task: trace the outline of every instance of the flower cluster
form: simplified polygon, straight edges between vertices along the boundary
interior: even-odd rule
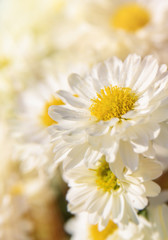
[[[148,225],[141,215],[143,212],[148,212],[149,197],[154,199],[160,192],[160,187],[153,180],[157,178],[162,174],[163,168],[159,159],[159,153],[155,147],[156,143],[160,147],[164,148],[168,140],[164,133],[167,129],[168,83],[168,76],[167,67],[164,65],[159,66],[157,60],[151,56],[147,56],[142,58],[134,54],[128,56],[123,62],[115,57],[107,60],[93,67],[91,72],[82,77],[77,74],[71,74],[68,80],[72,91],[59,90],[55,93],[64,103],[64,105],[52,105],[49,109],[49,115],[57,123],[49,127],[52,137],[53,142],[56,142],[54,149],[57,156],[62,154],[61,158],[58,157],[58,162],[63,161],[64,177],[70,188],[67,195],[69,211],[76,214],[87,213],[90,220],[90,224],[94,225],[98,224],[98,231],[105,231],[111,221],[116,225],[119,232],[126,231],[131,228],[143,225],[143,231],[148,231]]]
[[[0,2],[0,43],[0,144],[2,148],[0,152],[0,240],[144,240],[168,240],[168,81],[168,59],[167,55],[168,43],[168,2],[164,0],[86,0],[82,1],[72,0],[6,0]],[[75,215],[71,220],[71,214]]]

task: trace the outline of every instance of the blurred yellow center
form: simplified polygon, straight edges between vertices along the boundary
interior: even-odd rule
[[[18,184],[13,185],[11,189],[10,193],[15,196],[19,195],[23,193],[23,187],[21,183],[16,183]]]
[[[148,11],[144,8],[135,3],[131,3],[133,4],[129,4],[121,6],[114,14],[110,19],[110,25],[115,28],[120,29],[122,29],[129,32],[134,32],[142,28],[149,23],[150,19],[150,15]]]
[[[49,102],[46,102],[46,104],[44,106],[42,115],[40,117],[42,124],[47,127],[52,125],[53,124],[57,124],[57,122],[52,119],[48,114],[48,110],[50,106],[55,105],[64,105],[64,103],[61,99],[53,97],[52,98]]]
[[[96,183],[98,187],[98,189],[102,189],[107,192],[108,190],[108,192],[112,190],[118,190],[116,189],[120,188],[119,182],[117,178],[110,169],[109,164],[106,162],[105,157],[102,157],[100,161],[100,163],[97,169],[93,171],[97,172],[96,173]]]
[[[103,88],[105,89],[101,89],[100,93],[97,93],[97,98],[95,99],[91,99],[92,103],[93,102],[89,109],[90,109],[91,115],[96,117],[98,121],[102,120],[106,121],[111,119],[113,118],[117,118],[121,119],[124,114],[131,110],[133,110],[135,102],[139,99],[138,98],[134,92],[129,88],[125,87],[124,88],[115,86],[114,87],[110,86],[108,87]]]
[[[6,67],[11,63],[10,59],[9,59],[5,57],[0,57],[0,69],[2,69]]]
[[[96,225],[91,225],[89,229],[89,236],[90,238],[88,239],[95,240],[106,240],[108,236],[109,236],[115,232],[116,229],[117,231],[117,227],[118,228],[116,224],[115,224],[110,220],[108,224],[104,230],[100,232],[98,229],[98,226]]]

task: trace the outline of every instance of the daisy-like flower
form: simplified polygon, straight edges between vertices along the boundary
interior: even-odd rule
[[[128,0],[121,0],[111,1],[107,0],[103,1],[93,1],[95,0],[87,2],[85,10],[86,20],[95,25],[99,28],[103,28],[107,34],[115,33],[121,35],[125,40],[131,47],[131,43],[136,45],[135,39],[139,39],[143,40],[143,46],[147,43],[149,48],[149,43],[157,43],[167,38],[165,30],[167,27],[167,15],[168,5],[166,1],[148,0],[150,1],[140,0],[132,0],[131,2]]]
[[[55,147],[58,156],[69,154],[65,161],[65,165],[70,168],[79,163],[83,158],[86,163],[95,163],[100,157],[100,153],[105,154],[107,161],[111,163],[115,161],[118,151],[125,165],[132,170],[136,169],[138,165],[138,154],[143,153],[147,156],[154,157],[155,153],[153,147],[154,140],[157,139],[157,145],[165,147],[168,141],[165,131],[167,132],[167,125],[165,122],[168,117],[167,105],[168,103],[167,95],[168,91],[168,76],[167,67],[164,65],[159,66],[157,60],[151,56],[147,56],[143,59],[136,55],[129,55],[124,62],[115,57],[93,67],[91,73],[83,77],[73,73],[69,78],[70,87],[72,88],[73,94],[66,91],[58,91],[57,94],[66,105],[58,106],[51,106],[49,109],[49,114],[53,120],[57,121],[59,124],[49,127],[53,141],[60,144]]]
[[[18,98],[18,108],[16,112],[16,118],[12,120],[12,135],[17,142],[15,149],[16,155],[19,156],[18,158],[21,163],[21,167],[24,172],[28,172],[34,170],[51,171],[55,170],[55,161],[52,165],[54,156],[53,153],[53,145],[50,141],[50,136],[47,130],[47,127],[58,123],[48,116],[48,108],[52,105],[64,105],[63,101],[59,98],[54,95],[54,90],[59,89],[59,83],[55,82],[52,77],[48,77],[46,81],[38,84],[32,89],[25,90]]]
[[[88,214],[86,213],[82,213],[78,215],[68,221],[65,226],[65,230],[70,234],[71,234],[71,240],[105,240],[112,236],[111,240],[117,240],[118,238],[118,226],[114,223],[111,220],[104,230],[100,231],[98,230],[98,226],[89,224],[88,218]]]
[[[157,196],[160,191],[160,187],[151,180],[156,178],[161,175],[162,171],[160,164],[152,159],[146,159],[141,156],[138,170],[132,173],[132,172],[124,167],[123,166],[121,159],[117,158],[118,166],[112,173],[109,164],[105,161],[105,157],[102,157],[96,165],[96,166],[89,169],[82,165],[68,171],[65,175],[65,177],[69,182],[70,189],[67,195],[67,199],[69,202],[68,209],[73,213],[88,212],[91,218],[91,224],[99,224],[99,229],[105,227],[111,218],[116,223],[126,223],[130,220],[137,223],[136,211],[144,208],[148,203],[148,196],[152,197]],[[122,168],[122,171],[118,170]],[[150,172],[147,170],[150,169]]]
[[[28,89],[23,92],[18,98],[18,102],[17,117],[15,121],[13,121],[14,136],[21,137],[22,141],[30,143],[42,143],[49,144],[49,135],[47,129],[47,127],[58,123],[49,117],[48,112],[48,108],[52,105],[64,105],[63,101],[59,98],[54,96],[54,92],[59,88],[59,83],[54,81],[52,77],[48,77],[46,81],[38,84],[32,89]]]
[[[120,237],[119,239],[128,240],[149,240],[147,239],[156,240],[164,240],[168,239],[168,207],[164,204],[156,206],[151,206],[147,208],[144,210],[145,214],[146,217],[145,217],[141,215],[138,217],[139,221],[138,225],[135,224],[130,222],[127,226],[124,226],[124,228],[119,229],[118,233]],[[109,240],[111,240],[114,238],[109,238]]]
[[[147,208],[140,213],[137,217],[138,217],[139,224],[135,224],[130,221],[128,225],[122,226],[118,226],[111,221],[109,223],[103,231],[99,231],[97,225],[93,225],[89,224],[88,216],[87,213],[82,213],[69,220],[65,226],[66,231],[71,235],[71,240],[79,240],[77,239],[86,240],[149,240],[147,239],[156,240],[166,240],[168,237],[168,227],[167,223],[168,213],[168,208],[165,204],[153,207]],[[144,218],[143,214],[146,216]]]

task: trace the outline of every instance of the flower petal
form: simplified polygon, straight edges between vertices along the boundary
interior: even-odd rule
[[[138,164],[139,160],[138,154],[136,154],[133,150],[131,146],[128,142],[121,141],[120,144],[120,150],[119,148],[121,158],[125,166],[126,166],[133,171],[134,171],[138,168]]]

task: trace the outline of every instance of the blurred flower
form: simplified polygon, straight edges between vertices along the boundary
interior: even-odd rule
[[[111,240],[117,240],[118,234],[118,228],[116,224],[114,224],[111,220],[105,229],[101,231],[98,230],[98,226],[89,224],[88,217],[87,213],[79,213],[81,214],[77,215],[68,221],[65,226],[66,231],[70,234],[71,234],[71,240],[104,240],[108,239],[108,237],[112,235],[112,236]]]
[[[144,210],[145,211],[147,212],[147,218],[146,220],[143,216],[139,216],[139,221],[140,221],[139,225],[136,225],[130,222],[128,226],[126,226],[122,229],[120,229],[119,234],[121,237],[121,239],[138,240],[142,239],[145,240],[149,240],[147,239],[156,240],[160,240],[164,239],[166,240],[168,237],[168,226],[167,222],[168,218],[168,207],[165,205],[160,205],[156,206],[152,206]]]
[[[65,226],[66,231],[71,235],[71,240],[79,240],[77,239],[86,240],[129,240],[149,240],[147,239],[156,240],[160,240],[167,239],[168,235],[167,228],[167,215],[168,207],[165,205],[160,205],[156,207],[149,207],[143,211],[147,213],[147,218],[141,214],[138,216],[139,224],[137,225],[131,222],[127,225],[123,226],[120,225],[118,226],[111,221],[109,223],[106,228],[102,231],[98,231],[97,225],[93,225],[89,224],[89,221],[87,213],[82,213],[69,220]]]
[[[21,240],[52,240],[57,237],[61,240],[65,239],[63,228],[63,220],[56,200],[58,196],[59,192],[57,188],[52,188],[50,179],[42,167],[45,165],[43,159],[48,158],[46,152],[41,152],[43,148],[39,145],[35,145],[33,149],[33,142],[28,147],[25,143],[21,146],[9,137],[9,130],[7,124],[0,123],[1,136],[0,137],[0,143],[3,147],[0,153],[1,158],[0,179],[0,229],[0,238],[8,240],[12,239]],[[58,171],[55,178],[58,187],[59,183]],[[39,163],[33,161],[38,159]],[[40,164],[40,157],[43,158]],[[24,160],[24,164],[22,164],[23,158]],[[54,227],[56,223],[58,227]]]
[[[159,3],[155,0],[151,0],[147,2],[143,0],[139,1],[138,0],[130,1],[121,0],[119,1],[111,1],[107,0],[103,1],[96,1],[86,1],[85,8],[85,12],[86,20],[100,28],[104,29],[105,34],[111,34],[114,32],[122,37],[127,44],[132,48],[131,44],[132,45],[136,45],[138,40],[142,40],[138,45],[137,52],[139,47],[142,48],[143,44],[145,48],[149,48],[151,43],[157,43],[162,41],[167,38],[167,34],[165,30],[167,27],[167,22],[166,24],[168,6],[165,1],[160,1]]]
[[[6,125],[0,122],[1,136],[0,141],[0,145],[3,146],[0,153],[1,164],[0,175],[0,239],[18,240],[28,240],[32,239],[33,226],[34,228],[33,223],[29,215],[29,207],[28,200],[23,190],[22,185],[19,178],[19,174],[13,169],[12,158],[12,154],[11,141],[6,141],[7,133],[7,129]]]

